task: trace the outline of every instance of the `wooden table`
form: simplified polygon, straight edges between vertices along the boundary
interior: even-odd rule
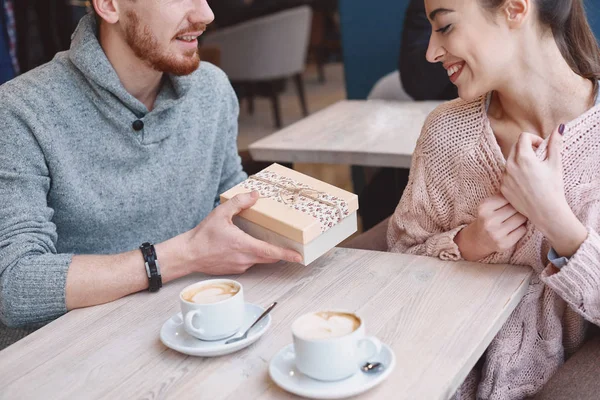
[[[421,130],[427,116],[441,102],[390,102],[377,100],[367,101],[341,101],[290,126],[250,145],[249,150],[254,160],[261,161],[338,164],[364,166],[410,168],[411,160]]]
[[[291,342],[290,325],[299,315],[315,310],[344,309],[356,312],[365,320],[368,334],[375,335],[393,347],[397,358],[396,369],[384,383],[358,398],[365,399],[448,399],[464,379],[526,291],[530,277],[530,270],[522,267],[502,265],[481,265],[464,262],[450,263],[431,258],[347,249],[334,249],[309,267],[284,263],[254,268],[238,279],[243,283],[248,301],[264,305],[278,300],[270,330],[255,344],[237,353],[219,358],[188,357],[166,348],[159,340],[159,329],[168,318],[179,311],[178,292],[186,285],[204,277],[197,274],[166,285],[158,294],[140,293],[109,304],[71,312],[0,353],[0,399],[131,399],[135,398],[204,399],[290,399],[295,397],[278,388],[268,377],[268,362],[284,346]]]

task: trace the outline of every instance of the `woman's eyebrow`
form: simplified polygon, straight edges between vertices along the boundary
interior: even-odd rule
[[[434,10],[429,14],[429,19],[432,21],[434,21],[438,14],[445,14],[454,12],[454,10],[443,8],[439,8]]]

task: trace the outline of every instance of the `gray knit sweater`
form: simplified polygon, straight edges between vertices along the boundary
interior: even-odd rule
[[[245,179],[236,147],[238,102],[224,72],[207,63],[201,63],[199,70],[187,77],[166,76],[152,112],[148,112],[145,106],[125,90],[99,44],[94,19],[85,16],[74,35],[70,51],[58,54],[53,61],[0,87],[0,321],[9,326],[24,326],[46,322],[66,313],[65,298],[66,276],[73,254],[113,254],[135,249],[144,241],[161,242],[193,228],[216,206],[219,194]]]

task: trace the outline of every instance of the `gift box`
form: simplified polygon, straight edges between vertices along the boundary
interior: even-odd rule
[[[273,164],[260,172],[221,195],[221,203],[224,203],[238,194],[256,191],[261,195],[255,205],[234,217],[234,223],[245,232],[256,238],[278,246],[295,250],[303,256],[303,264],[308,265],[357,231],[358,196],[354,194],[277,164]]]

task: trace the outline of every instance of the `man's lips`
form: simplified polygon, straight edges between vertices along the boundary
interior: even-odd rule
[[[203,31],[191,31],[187,32],[179,33],[175,36],[178,37],[189,36],[193,36],[197,37],[202,35],[205,32]]]

